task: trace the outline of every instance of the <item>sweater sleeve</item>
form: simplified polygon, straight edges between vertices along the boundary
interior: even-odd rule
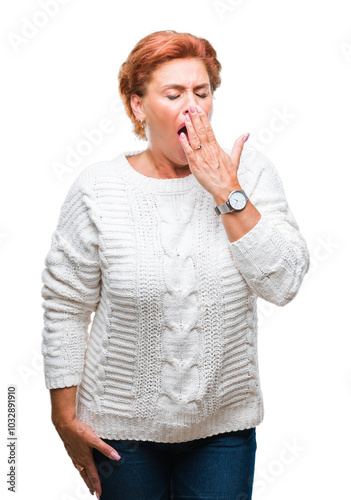
[[[98,250],[98,233],[92,217],[92,199],[88,189],[82,188],[79,176],[69,190],[61,209],[58,225],[52,236],[50,249],[45,260],[45,267],[42,273],[42,279],[43,285],[41,290],[44,312],[44,327],[42,331],[42,352],[44,359],[45,382],[47,389],[73,386],[80,383],[83,370],[88,331],[92,312],[96,310],[100,295],[100,281],[101,273]]]
[[[259,154],[261,166],[258,172],[257,181],[249,197],[252,203],[261,214],[261,219],[252,229],[238,240],[230,243],[230,248],[237,267],[247,283],[258,296],[270,302],[280,306],[287,304],[296,296],[304,276],[309,268],[309,252],[305,241],[300,233],[298,225],[288,205],[281,180],[273,164],[264,155]]]

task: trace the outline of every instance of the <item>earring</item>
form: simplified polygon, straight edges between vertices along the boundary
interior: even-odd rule
[[[141,118],[140,120],[140,125],[142,129],[145,129],[146,123],[145,119],[144,122]]]

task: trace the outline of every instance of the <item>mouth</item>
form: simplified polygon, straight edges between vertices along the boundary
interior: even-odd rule
[[[189,144],[190,146],[190,143],[187,130],[184,121],[179,127],[177,133],[178,137],[178,140],[181,144],[180,135],[182,132],[185,133],[186,136]]]

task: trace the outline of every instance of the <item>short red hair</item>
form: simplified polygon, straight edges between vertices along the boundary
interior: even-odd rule
[[[221,69],[221,65],[217,59],[217,54],[212,46],[206,39],[197,37],[188,33],[180,33],[173,30],[167,30],[165,31],[157,31],[146,36],[139,41],[129,55],[127,59],[121,66],[118,74],[119,86],[119,91],[127,113],[133,124],[135,135],[147,141],[146,133],[136,118],[133,112],[130,101],[131,95],[135,94],[142,98],[146,93],[147,86],[151,79],[153,73],[157,67],[164,63],[173,59],[184,58],[193,58],[203,61],[207,70],[210,82],[211,94],[220,86],[221,82],[220,73]]]

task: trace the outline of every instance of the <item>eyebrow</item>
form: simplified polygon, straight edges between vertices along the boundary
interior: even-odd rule
[[[178,89],[179,90],[183,90],[185,87],[181,85],[173,83],[169,83],[171,84],[167,84],[161,87],[161,89],[170,88]],[[209,87],[209,83],[202,83],[194,87],[194,90],[197,90],[205,87]]]

